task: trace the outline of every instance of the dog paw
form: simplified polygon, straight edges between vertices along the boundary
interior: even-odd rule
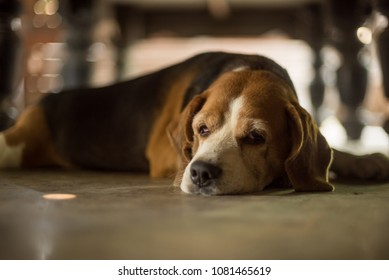
[[[361,156],[351,163],[353,172],[356,178],[363,180],[371,180],[382,181],[389,180],[389,159],[385,155],[378,153],[373,154]]]
[[[377,181],[375,182],[389,181],[389,158],[382,154],[378,153],[363,155],[360,156],[340,151],[334,149],[334,159],[331,167],[331,171],[334,176],[333,178],[338,180],[367,181]]]

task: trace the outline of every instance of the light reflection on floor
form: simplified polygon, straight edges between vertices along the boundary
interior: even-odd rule
[[[51,200],[68,200],[76,198],[76,195],[72,194],[62,193],[47,193],[49,194],[45,194],[42,196],[44,199]]]

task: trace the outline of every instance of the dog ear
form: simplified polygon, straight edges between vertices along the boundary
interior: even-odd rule
[[[297,191],[333,191],[334,187],[329,183],[328,178],[329,168],[332,161],[332,151],[326,140],[320,132],[316,124],[308,112],[304,109],[297,103],[287,105],[287,112],[289,120],[291,139],[291,150],[289,156],[285,162],[285,169],[293,188]]]
[[[195,115],[200,111],[206,100],[206,98],[202,95],[196,95],[191,101],[184,109],[181,113],[178,120],[173,121],[167,126],[167,131],[170,141],[177,150],[181,159],[183,163],[188,163],[192,158],[192,150],[194,139],[194,133],[192,127],[192,123]]]

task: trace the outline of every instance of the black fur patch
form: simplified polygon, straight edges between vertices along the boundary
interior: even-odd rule
[[[197,65],[199,66],[198,75],[195,77],[185,93],[182,106],[182,111],[190,101],[197,95],[203,92],[223,73],[230,71],[239,67],[246,67],[253,70],[264,70],[269,71],[277,75],[289,83],[290,86],[294,89],[293,84],[286,70],[269,58],[257,55],[248,55],[219,52],[211,52],[198,55],[189,60],[195,60]]]

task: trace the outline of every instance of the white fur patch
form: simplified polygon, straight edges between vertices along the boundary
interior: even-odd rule
[[[236,127],[238,122],[240,110],[241,112],[243,105],[243,97],[239,97],[235,99],[230,103],[230,107],[229,118],[227,117],[226,116],[227,124],[229,121],[231,130]]]
[[[20,167],[22,158],[22,154],[24,146],[24,144],[20,144],[16,146],[9,146],[6,141],[4,134],[0,133],[0,168],[7,168]]]
[[[247,66],[240,66],[231,70],[233,72],[238,72],[247,70],[251,69]]]

